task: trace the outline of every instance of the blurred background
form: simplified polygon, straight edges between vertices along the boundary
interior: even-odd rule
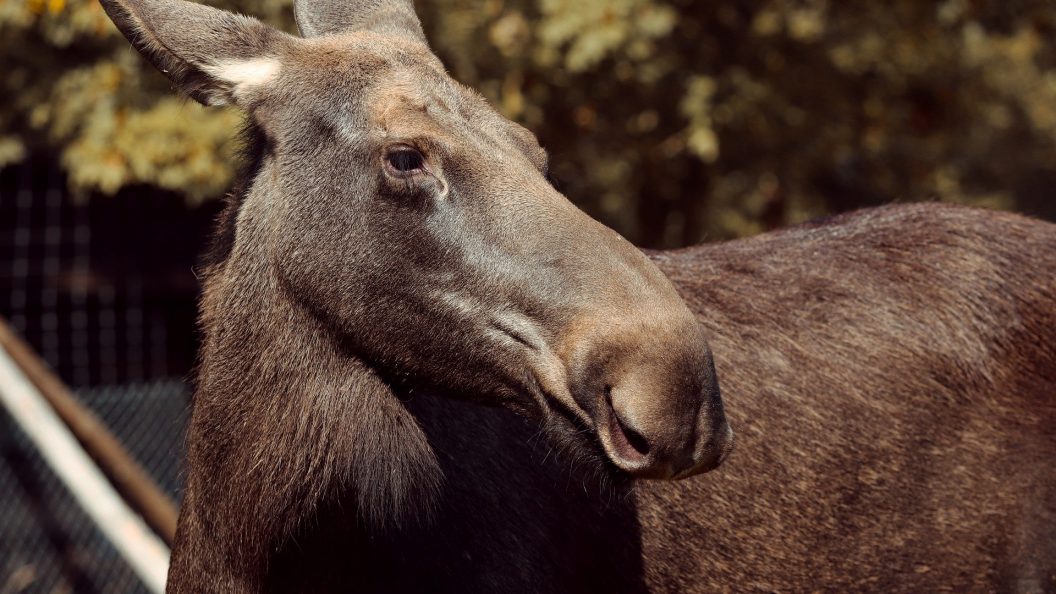
[[[422,0],[417,3],[428,38],[455,78],[481,91],[502,113],[534,130],[551,155],[553,178],[570,199],[641,246],[666,248],[746,236],[831,213],[896,201],[951,201],[1056,218],[1056,2],[1020,0]],[[202,107],[173,95],[169,85],[119,35],[95,0],[0,0],[0,315],[119,439],[168,495],[178,501],[181,439],[195,349],[196,260],[237,166],[239,111]],[[6,412],[0,412],[0,592],[141,592],[142,585],[74,503]],[[289,0],[212,2],[294,31]]]

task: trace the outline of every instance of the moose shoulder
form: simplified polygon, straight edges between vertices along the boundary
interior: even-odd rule
[[[1054,588],[1056,364],[1056,231],[1053,226],[1012,215],[934,205],[880,209],[746,240],[648,257],[574,207],[545,181],[547,157],[531,133],[499,116],[480,97],[452,80],[429,49],[409,0],[294,3],[301,38],[283,34],[255,20],[181,0],[102,0],[109,15],[134,46],[185,92],[205,104],[239,104],[248,114],[255,141],[249,169],[229,201],[205,277],[200,321],[204,339],[188,442],[187,484],[170,574],[171,592],[596,592],[855,589],[924,591],[945,588],[1041,590]],[[705,479],[634,482],[629,478],[682,479],[718,468],[733,444],[716,378],[720,376],[742,447],[734,463]]]
[[[1016,215],[924,203],[864,211],[746,240],[655,255],[656,261],[676,285],[708,331],[732,422],[738,429],[738,451],[714,479],[679,483],[642,483],[636,492],[649,579],[674,591],[738,590],[923,592],[966,591],[1052,592],[1056,587],[1056,253],[1056,226]],[[695,542],[691,556],[670,544]]]

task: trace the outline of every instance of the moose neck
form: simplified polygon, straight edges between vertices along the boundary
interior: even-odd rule
[[[344,508],[350,522],[374,534],[426,518],[439,487],[440,473],[434,453],[416,421],[377,372],[344,346],[340,336],[283,287],[268,259],[268,188],[261,187],[269,172],[266,162],[238,215],[238,233],[225,260],[213,264],[205,282],[200,322],[205,334],[189,443],[188,509],[201,516],[195,524],[213,534],[247,543],[240,562],[258,563],[290,539],[324,508]],[[211,502],[226,502],[224,507],[213,506]]]

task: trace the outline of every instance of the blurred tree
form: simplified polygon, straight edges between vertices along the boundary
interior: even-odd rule
[[[483,91],[502,112],[534,129],[551,152],[554,175],[571,199],[644,246],[666,246],[745,235],[827,213],[894,200],[936,199],[1015,209],[1056,219],[1056,202],[1048,196],[1056,180],[1056,7],[1050,0],[892,0],[888,2],[811,0],[429,0],[418,4],[430,40],[456,78]],[[232,136],[240,115],[170,98],[167,83],[140,60],[110,25],[95,0],[0,0],[0,83],[8,100],[0,109],[0,165],[32,150],[59,154],[75,188],[110,192],[135,182],[183,190],[192,201],[219,195],[231,180]],[[292,31],[288,0],[241,1],[222,3]]]

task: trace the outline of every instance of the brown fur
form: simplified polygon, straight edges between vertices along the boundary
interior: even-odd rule
[[[173,0],[103,0],[108,12],[138,48],[186,91],[205,102],[242,104],[252,116],[253,161],[225,213],[206,272],[201,314],[204,343],[188,442],[188,481],[170,576],[171,592],[595,592],[1056,590],[1056,279],[1056,227],[1023,217],[935,204],[882,208],[745,240],[645,256],[576,210],[545,182],[546,157],[532,136],[449,79],[427,48],[408,1],[299,2],[297,17],[310,39],[288,37],[249,19]],[[729,435],[715,382],[716,370],[742,438],[730,465],[707,478],[629,485],[622,453],[639,449],[638,476],[681,476],[714,468],[729,450]],[[392,137],[416,145],[427,169],[406,178],[385,170],[383,149]],[[714,365],[703,335],[715,346]]]
[[[218,467],[199,452],[224,432],[248,445],[244,425],[191,434],[191,464],[217,477],[240,476],[237,486],[225,480],[203,505],[185,504],[219,518],[206,527],[185,511],[172,583],[217,590],[233,569],[215,564],[231,542],[246,543],[275,517],[293,521],[288,508],[265,514],[241,490],[264,487],[274,507],[307,500],[304,492],[355,466],[339,457],[369,451],[401,475],[415,464],[439,467],[443,478],[430,495],[432,518],[375,534],[341,511],[328,507],[302,512],[300,534],[287,536],[277,555],[237,547],[239,561],[272,559],[272,572],[241,571],[261,581],[229,590],[312,591],[354,589],[382,592],[454,592],[971,591],[1046,592],[1056,589],[1056,399],[1056,355],[1051,338],[1056,334],[1055,226],[1017,216],[935,204],[881,208],[746,240],[653,255],[709,330],[733,423],[741,429],[739,445],[729,464],[711,475],[677,482],[642,482],[628,492],[607,490],[593,479],[591,459],[570,468],[561,454],[552,454],[531,424],[501,411],[462,404],[426,393],[404,402],[426,435],[402,428],[402,442],[369,449],[339,436],[361,434],[362,428],[333,426],[307,438],[293,430],[308,423],[331,424],[354,415],[312,403],[286,416],[237,408],[261,430],[253,432],[277,463],[256,475]],[[329,373],[280,373],[250,383],[263,391],[282,391],[276,381],[318,381]],[[324,454],[342,466],[311,473],[307,456]],[[309,394],[329,394],[327,387],[312,385]],[[188,497],[204,491],[192,481]],[[318,362],[318,353],[294,359]],[[291,351],[313,347],[290,342]]]
[[[731,418],[739,432],[738,452],[714,475],[680,484],[642,484],[638,496],[647,579],[661,591],[849,591],[908,592],[963,591],[1056,592],[1056,341],[1056,226],[1018,216],[936,204],[877,208],[751,239],[654,256],[708,329]],[[694,554],[670,544],[693,542]]]

